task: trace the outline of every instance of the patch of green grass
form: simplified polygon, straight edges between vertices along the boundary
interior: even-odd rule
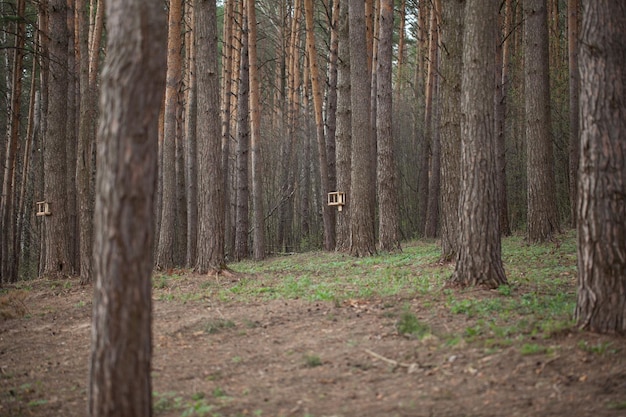
[[[586,352],[596,354],[596,355],[613,354],[617,353],[617,349],[612,348],[613,342],[599,342],[593,345],[589,344],[587,341],[581,340],[578,344],[578,348]]]
[[[617,402],[611,402],[607,404],[607,408],[615,410],[626,410],[626,399],[625,401]]]
[[[547,353],[549,349],[547,347],[534,343],[524,343],[520,348],[520,354],[525,355],[531,355],[542,354]]]
[[[430,326],[424,323],[420,322],[418,318],[414,314],[407,310],[402,313],[398,320],[396,324],[396,328],[399,334],[401,335],[414,337],[420,340],[427,336],[431,334]]]
[[[304,358],[305,366],[310,368],[320,366],[323,364],[321,359],[319,356],[312,354],[308,354],[304,356]]]
[[[219,332],[225,329],[235,328],[236,326],[235,322],[231,320],[221,319],[213,319],[215,320],[210,320],[205,324],[204,329],[206,333],[210,334],[214,334]]]

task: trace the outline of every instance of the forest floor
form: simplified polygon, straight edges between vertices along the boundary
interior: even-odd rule
[[[520,238],[507,241],[504,257],[510,284],[495,291],[447,288],[444,283],[453,266],[437,263],[437,245],[433,242],[408,244],[403,253],[358,260],[341,254],[315,253],[276,257],[260,263],[247,262],[232,265],[232,277],[197,276],[186,270],[154,275],[153,402],[155,416],[296,416],[300,417],[343,416],[626,416],[626,339],[578,331],[570,316],[575,302],[575,250],[572,236],[566,236],[563,244],[527,247]],[[77,279],[52,281],[39,279],[0,289],[0,416],[86,416],[92,286],[80,286]]]

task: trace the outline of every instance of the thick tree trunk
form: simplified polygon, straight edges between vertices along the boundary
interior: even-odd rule
[[[578,211],[578,294],[576,317],[581,327],[595,332],[626,334],[626,217],[626,43],[626,4],[619,0],[583,0],[583,17],[581,30],[580,67],[581,84],[580,97],[580,147],[581,151]]]
[[[45,224],[45,255],[43,269],[43,274],[53,277],[67,276],[73,274],[69,254],[69,239],[75,238],[69,236],[67,202],[66,127],[66,114],[58,109],[65,109],[67,105],[67,97],[68,75],[66,66],[68,46],[67,17],[68,8],[66,0],[51,0],[49,4],[49,32],[51,37],[49,46],[50,56],[49,104],[47,118],[47,128],[44,145],[44,199],[49,202],[52,215],[42,217]]]
[[[221,147],[222,138],[220,128],[218,63],[216,5],[214,1],[195,0],[194,4],[196,57],[198,98],[197,123],[198,151],[198,216],[199,220],[198,239],[198,253],[196,267],[197,273],[218,272],[225,268],[225,223],[224,186]]]
[[[456,266],[451,281],[462,286],[477,285],[493,288],[506,283],[506,279],[501,257],[501,245],[496,197],[493,104],[495,91],[493,73],[495,53],[495,39],[493,35],[493,28],[496,23],[497,4],[491,0],[470,0],[466,3],[463,44],[463,65],[461,111],[464,115],[461,126],[462,133],[461,160],[461,187],[459,217],[460,240]]]
[[[95,288],[89,392],[89,416],[94,417],[149,417],[152,411],[151,366],[151,273],[153,265],[152,250],[154,238],[153,208],[157,166],[158,116],[165,84],[166,52],[166,17],[163,9],[149,0],[107,0],[107,66],[103,73],[102,88],[103,95],[98,137],[98,153],[97,196],[95,215],[94,270],[96,283]]]
[[[526,0],[524,4],[525,21],[524,25],[525,65],[525,96],[527,156],[528,203],[527,235],[529,242],[543,242],[551,240],[555,234],[559,232],[559,222],[556,204],[556,188],[554,168],[553,145],[551,133],[549,65],[548,58],[548,34],[546,0]]]
[[[360,257],[372,255],[376,253],[375,243],[374,206],[371,178],[373,169],[371,156],[374,151],[371,138],[370,117],[370,80],[367,62],[365,11],[363,2],[359,0],[349,0],[349,22],[350,44],[352,123],[352,159],[350,200],[350,253],[354,256]]]

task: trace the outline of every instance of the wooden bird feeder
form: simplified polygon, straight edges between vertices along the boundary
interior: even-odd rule
[[[47,216],[51,215],[50,208],[50,203],[46,201],[36,202],[37,206],[37,211],[36,216]]]
[[[342,209],[345,204],[345,196],[344,192],[331,192],[329,193],[328,194],[328,206],[337,206],[338,210],[338,211],[342,211]]]

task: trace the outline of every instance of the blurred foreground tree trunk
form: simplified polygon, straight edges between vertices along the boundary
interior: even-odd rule
[[[98,137],[98,162],[94,254],[95,291],[89,389],[89,416],[94,417],[143,417],[151,415],[151,280],[154,234],[153,209],[157,170],[158,117],[164,93],[166,64],[166,17],[164,9],[150,0],[107,0],[107,64],[102,76],[102,103]]]
[[[581,327],[596,332],[626,334],[626,232],[626,42],[626,4],[621,0],[583,0],[580,58],[581,89],[580,94],[580,147],[581,153],[578,210],[578,294],[576,317]]]

